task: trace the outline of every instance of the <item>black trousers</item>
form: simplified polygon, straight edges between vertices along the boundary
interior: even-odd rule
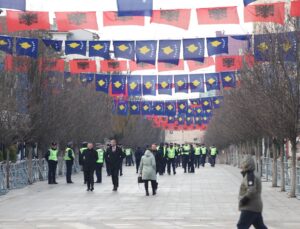
[[[199,168],[200,166],[201,160],[201,156],[199,155],[195,155],[195,167]]]
[[[163,158],[162,161],[162,173],[165,173],[166,169],[167,162],[166,158]]]
[[[215,165],[216,155],[211,155],[210,158],[210,163],[213,168]]]
[[[177,173],[176,172],[175,167],[175,158],[171,159],[169,158],[167,162],[167,171],[169,175],[171,172],[171,166],[172,164],[173,174]]]
[[[110,168],[109,164],[106,162],[105,163],[106,168],[107,176],[110,176],[111,175]]]
[[[176,158],[176,167],[179,167],[181,164],[181,155],[178,155]]]
[[[48,184],[52,184],[56,182],[56,175],[57,161],[49,160],[48,161]]]
[[[123,163],[123,159],[120,164],[120,168],[119,169],[121,177],[123,175],[122,171]],[[112,173],[112,172],[111,171],[111,173]]]
[[[204,168],[205,165],[206,159],[206,154],[202,154],[201,157],[201,164]]]
[[[249,229],[251,226],[252,225],[257,229],[267,229],[263,221],[262,213],[260,213],[249,211],[241,211],[240,217],[238,222],[237,227],[239,229]]]
[[[97,181],[95,182],[100,183],[102,182],[102,171],[103,163],[96,163],[96,170],[95,168],[96,173]]]
[[[66,182],[68,183],[72,182],[71,175],[72,175],[73,161],[74,160],[66,160]]]
[[[94,188],[94,169],[88,169],[90,170],[85,170],[84,173],[86,180],[87,188],[89,189]]]
[[[194,173],[195,172],[194,163],[194,159],[190,159],[188,163],[188,172],[190,173]]]
[[[182,164],[184,171],[185,172],[186,172],[189,159],[189,155],[182,155]]]
[[[136,160],[136,171],[138,174],[138,170],[140,165],[140,160]]]
[[[150,192],[148,190],[148,182],[151,181],[152,192],[155,192],[157,188],[156,185],[157,184],[156,180],[144,180],[144,184],[146,193]]]
[[[119,184],[119,168],[116,168],[112,167],[111,169],[112,183],[115,188],[118,188]]]
[[[126,163],[125,161],[126,166],[131,166],[131,160],[130,155],[127,155],[126,158]]]

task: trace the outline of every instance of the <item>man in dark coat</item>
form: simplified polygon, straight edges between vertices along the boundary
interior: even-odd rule
[[[82,158],[81,159],[83,163],[83,169],[84,173],[87,183],[87,191],[93,191],[94,189],[94,172],[96,167],[96,163],[98,159],[98,155],[96,150],[93,148],[93,144],[92,143],[88,143],[86,151],[85,149],[81,155]]]
[[[164,147],[163,143],[161,143],[158,149],[159,150],[152,149],[152,153],[154,150],[155,152],[156,166],[157,172],[161,175],[165,174],[164,173]]]
[[[107,160],[110,167],[110,170],[112,178],[113,187],[113,191],[117,191],[119,184],[119,172],[121,165],[122,162],[125,157],[125,155],[122,149],[119,147],[117,145],[116,139],[112,139],[111,142],[111,146],[107,149],[106,154]]]
[[[136,169],[136,173],[138,173],[138,171],[140,164],[141,159],[143,155],[143,152],[141,148],[139,147],[138,146],[135,152]]]

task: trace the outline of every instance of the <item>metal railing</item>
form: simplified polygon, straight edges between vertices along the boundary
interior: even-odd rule
[[[48,165],[46,159],[34,159],[30,162],[26,160],[19,161],[15,163],[10,163],[8,164],[5,162],[0,163],[0,194],[6,194],[9,190],[13,189],[22,188],[32,183],[39,181],[47,180],[48,176]],[[58,162],[57,172],[57,176],[64,176],[66,173],[66,166],[64,161],[62,157],[59,157]],[[73,167],[73,172],[76,173],[80,171],[80,167],[78,161],[79,160],[75,160]]]

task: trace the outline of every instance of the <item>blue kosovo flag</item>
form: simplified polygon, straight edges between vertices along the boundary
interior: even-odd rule
[[[207,48],[208,54],[209,56],[216,55],[224,53],[228,53],[228,37],[216,37],[214,38],[207,38]]]
[[[38,39],[32,38],[16,38],[16,54],[20,56],[28,56],[33,58],[37,58],[38,54]]]
[[[131,75],[127,77],[127,87],[128,95],[131,96],[141,96],[142,94],[141,84],[142,84],[141,76],[139,75]]]
[[[86,56],[87,45],[87,41],[77,41],[67,40],[69,41],[65,41],[65,53],[66,55],[75,54]]]
[[[128,102],[126,101],[118,101],[117,106],[117,114],[120,115],[124,116],[128,115]]]
[[[124,75],[114,75],[111,77],[112,93],[114,95],[124,95],[126,91],[126,76]]]
[[[283,60],[286,61],[290,61],[295,62],[297,59],[297,33],[295,32],[290,32],[286,33],[282,33],[278,34],[279,52],[282,57]]]
[[[152,105],[152,101],[142,101],[141,104],[141,111],[142,115],[151,115],[153,114]]]
[[[190,80],[190,86],[191,92],[204,93],[204,74],[191,74],[190,76],[189,74]]]
[[[246,6],[251,3],[256,1],[258,0],[243,0],[244,2],[244,6]]]
[[[194,113],[196,117],[200,117],[204,114],[203,113],[202,107],[196,107],[194,110],[195,113]]]
[[[190,99],[191,104],[195,106],[197,106],[201,105],[201,101],[198,97],[197,99]]]
[[[188,109],[188,100],[179,100],[177,101],[177,105],[178,113],[181,114],[186,114]]]
[[[178,125],[184,125],[185,123],[185,115],[182,114],[178,115],[177,121],[178,119]]]
[[[191,116],[187,117],[186,118],[186,125],[190,126],[191,125],[194,123],[193,117]]]
[[[26,0],[0,0],[0,8],[13,9],[25,11],[26,9]]]
[[[80,73],[80,82],[84,85],[86,85],[92,82],[93,82],[95,74],[91,73]]]
[[[117,0],[118,14],[118,16],[152,16],[153,4],[153,0]]]
[[[194,116],[194,110],[190,105],[187,110],[186,115],[188,117],[190,117]]]
[[[176,120],[176,117],[174,116],[168,116],[168,124],[174,124]]]
[[[64,41],[60,40],[54,40],[48,39],[44,39],[42,40],[46,47],[52,48],[54,51],[58,52],[62,51],[62,42]]]
[[[155,40],[149,40],[147,41],[136,41],[136,62],[139,63],[143,62],[144,63],[148,63],[154,65],[155,65],[156,61],[157,43],[157,41]]]
[[[153,114],[159,116],[164,116],[165,114],[165,105],[163,101],[154,101],[153,104]]]
[[[211,109],[212,108],[211,99],[212,98],[201,98],[201,104],[202,108],[206,110],[207,109]]]
[[[220,72],[221,76],[222,84],[223,88],[235,88],[236,86],[236,73],[234,72]]]
[[[156,95],[156,91],[157,77],[156,75],[144,75],[143,78],[143,95]]]
[[[271,35],[267,34],[263,34],[265,35],[254,35],[254,56],[256,61],[269,61],[271,57],[272,53],[271,47],[272,45],[272,40]]]
[[[140,101],[130,101],[129,104],[130,114],[133,115],[140,115],[141,113],[141,105]]]
[[[213,97],[212,100],[212,104],[214,109],[220,108],[220,106],[223,100],[223,97],[221,96],[216,96],[218,97]]]
[[[13,48],[13,39],[12,37],[4,36],[0,36],[0,50],[5,52],[9,54],[12,54]]]
[[[182,93],[188,93],[189,86],[188,81],[188,76],[187,74],[185,75],[175,75],[174,78],[175,89],[175,93],[181,92]]]
[[[212,117],[213,113],[212,109],[206,109],[208,110],[204,110],[204,116],[208,117]]]
[[[194,116],[194,120],[195,124],[200,125],[202,125],[201,117],[196,116],[195,118]]]
[[[162,76],[158,76],[158,94],[161,94],[172,95],[173,76],[174,75],[160,75]]]
[[[159,44],[158,61],[161,62],[168,63],[176,65],[180,64],[179,63],[180,52],[181,44],[181,40],[161,40],[160,39]]]
[[[183,52],[184,60],[192,60],[202,62],[204,62],[204,49],[205,51],[204,39],[202,38],[197,38],[195,39],[183,39]]]
[[[115,58],[122,58],[127,59],[134,60],[135,54],[135,42],[133,41],[113,41],[114,52]]]
[[[95,81],[96,91],[101,91],[106,93],[107,94],[108,94],[110,82],[110,75],[104,74],[96,74],[95,77]]]
[[[89,41],[89,57],[101,57],[105,59],[110,59],[109,48],[110,50],[110,41]]]
[[[176,114],[176,101],[166,101],[165,104],[165,112],[167,116],[175,116]]]
[[[214,90],[220,90],[220,84],[219,73],[207,73],[209,74],[205,74],[206,82],[206,87],[207,91]]]

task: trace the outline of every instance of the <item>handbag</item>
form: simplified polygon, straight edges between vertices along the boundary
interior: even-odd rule
[[[144,183],[144,181],[141,176],[138,176],[138,183]]]

